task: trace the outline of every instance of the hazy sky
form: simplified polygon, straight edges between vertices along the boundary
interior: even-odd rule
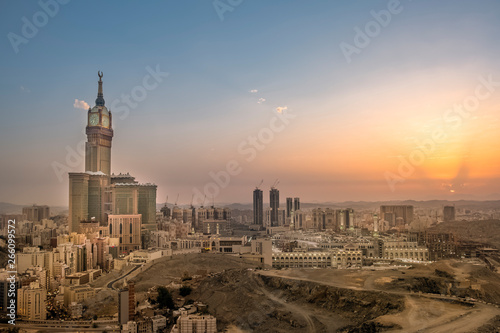
[[[83,157],[74,154],[85,137],[86,103],[93,107],[97,92],[97,71],[102,69],[106,104],[114,114],[112,172],[129,172],[142,182],[155,182],[158,186],[158,202],[179,197],[179,203],[189,203],[193,193],[216,194],[215,202],[251,202],[253,189],[263,178],[266,202],[270,185],[278,178],[281,197],[300,196],[302,201],[321,201],[458,198],[468,195],[483,199],[500,189],[500,43],[500,1],[272,1],[268,0],[174,1],[151,2],[42,0],[0,2],[1,54],[0,201],[23,204],[68,205],[67,171],[83,172]],[[228,163],[232,173],[216,186],[210,174],[226,170]]]

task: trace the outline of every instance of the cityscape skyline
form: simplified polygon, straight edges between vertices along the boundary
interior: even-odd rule
[[[222,21],[211,3],[185,4],[162,4],[164,11],[154,10],[149,4],[116,6],[106,4],[86,6],[72,2],[61,6],[27,43],[13,44],[10,33],[23,36],[24,17],[31,21],[35,13],[45,10],[38,4],[3,4],[1,28],[7,38],[3,39],[1,94],[3,102],[1,131],[3,162],[0,168],[2,188],[0,202],[67,206],[67,173],[84,169],[83,154],[76,153],[86,137],[82,131],[87,106],[95,99],[95,72],[103,70],[106,102],[116,116],[112,173],[130,172],[142,180],[158,184],[157,203],[179,196],[179,203],[189,204],[196,189],[206,194],[205,185],[216,182],[211,175],[225,171],[228,163],[236,160],[238,169],[225,186],[219,186],[215,202],[251,203],[254,186],[263,178],[265,192],[277,178],[282,196],[298,195],[302,202],[455,199],[497,199],[500,182],[498,144],[499,73],[495,59],[500,47],[494,42],[498,29],[495,16],[496,2],[487,0],[481,7],[465,2],[397,2],[384,1],[352,4],[295,4],[288,6],[279,1],[273,4],[245,3],[224,14]],[[99,21],[115,24],[115,28],[102,30],[74,24],[92,15]],[[358,31],[374,25],[378,21],[379,31],[361,48]],[[130,24],[133,17],[150,17],[151,26]],[[106,49],[112,39],[114,52],[95,52]],[[110,17],[118,9],[122,19]],[[180,11],[190,19],[184,20],[176,14]],[[382,13],[389,13],[393,14],[385,22]],[[258,138],[262,139],[254,145],[250,137]],[[126,102],[125,95],[137,97]],[[262,24],[253,24],[257,16]]]
[[[258,1],[232,0],[149,2],[41,0],[30,2],[3,2],[0,6],[0,30],[4,36],[0,45],[1,148],[0,185],[0,331],[18,332],[38,331],[147,333],[340,332],[396,331],[407,332],[497,332],[500,325],[500,136],[499,1],[432,0],[319,1]]]

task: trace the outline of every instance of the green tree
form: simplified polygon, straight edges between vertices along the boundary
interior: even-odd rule
[[[164,308],[166,307],[170,309],[174,309],[174,303],[171,295],[167,288],[163,287],[158,287],[158,295],[156,300],[159,305],[160,308]]]
[[[192,288],[188,286],[182,286],[180,289],[180,295],[182,296],[186,296],[190,294],[192,290]]]

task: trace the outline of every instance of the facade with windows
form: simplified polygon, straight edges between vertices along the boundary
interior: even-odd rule
[[[348,248],[344,249],[332,249],[331,251],[317,252],[291,252],[273,253],[272,258],[272,264],[273,268],[336,268],[361,267],[363,262],[362,251],[359,249]]]
[[[397,241],[384,241],[383,254],[383,259],[403,259],[408,260],[429,261],[429,251],[427,247],[423,246],[419,246],[417,242]]]
[[[109,215],[108,219],[109,237],[119,239],[119,251],[128,253],[132,251],[140,249],[141,245],[141,214],[131,214],[129,215]]]

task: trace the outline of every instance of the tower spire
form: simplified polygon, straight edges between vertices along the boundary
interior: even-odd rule
[[[103,106],[105,105],[105,101],[103,95],[102,81],[103,73],[100,71],[98,71],[99,80],[98,83],[98,93],[96,101],[95,100],[96,106]]]

